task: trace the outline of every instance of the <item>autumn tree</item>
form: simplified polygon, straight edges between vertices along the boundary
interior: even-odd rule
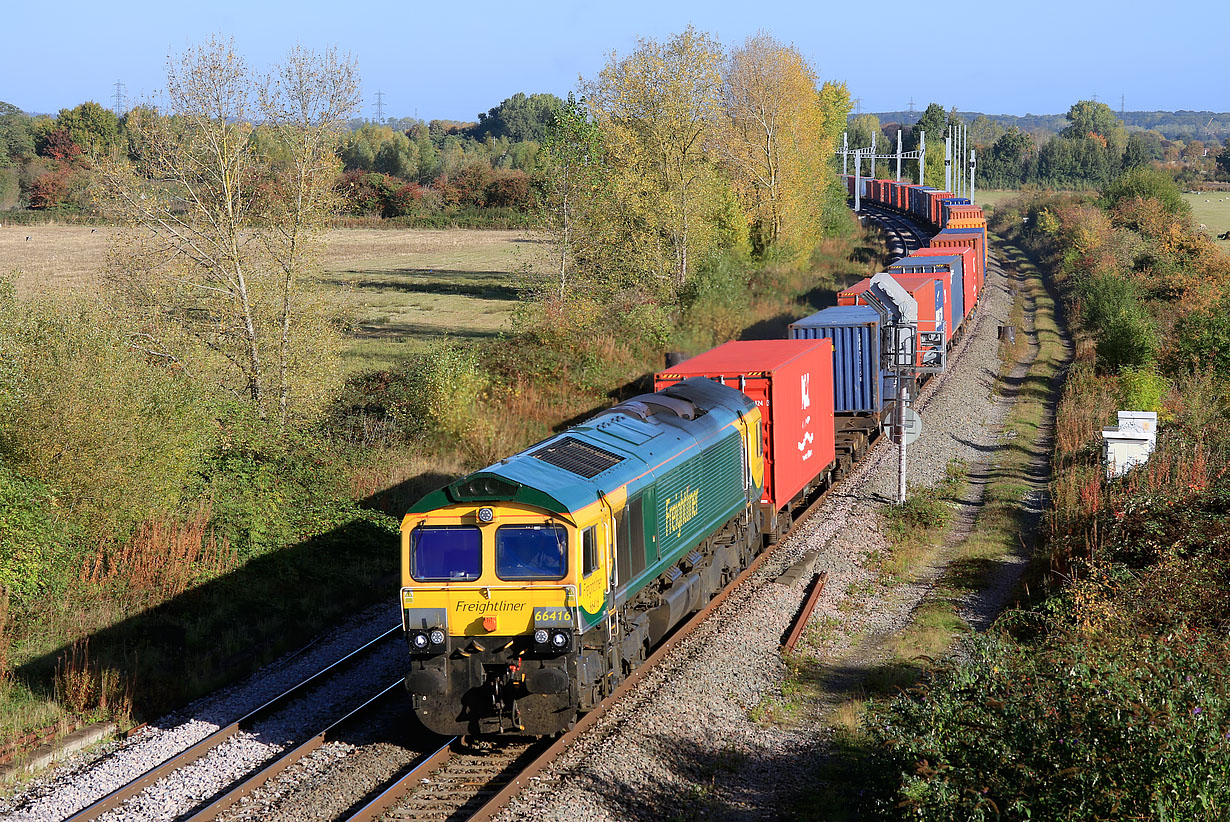
[[[827,114],[818,90],[816,73],[795,48],[783,45],[764,32],[747,39],[743,46],[732,53],[726,65],[723,93],[727,122],[718,139],[720,151],[748,205],[759,249],[782,243],[803,251],[822,233],[821,218],[824,202],[822,191],[834,172],[832,139],[825,127]],[[869,131],[863,138],[870,144],[870,132],[879,128],[878,120],[867,114],[870,119],[858,124]]]
[[[639,201],[645,237],[658,229],[665,235],[671,252],[670,268],[676,288],[685,284],[699,252],[711,247],[716,238],[706,217],[720,188],[707,149],[722,114],[722,48],[716,40],[690,26],[665,42],[641,39],[633,53],[619,60],[613,53],[597,78],[585,85],[586,97],[596,122],[605,135],[614,166],[620,170],[618,182],[623,203]]]
[[[543,221],[558,261],[555,292],[560,300],[566,299],[580,259],[590,256],[593,247],[592,234],[584,229],[586,206],[592,207],[607,174],[604,158],[605,150],[601,132],[590,118],[584,99],[578,101],[570,92],[567,101],[557,108],[549,125],[543,145],[546,172],[544,186]]]
[[[353,62],[331,51],[321,54],[297,48],[266,79],[255,76],[229,42],[214,39],[169,61],[165,106],[136,108],[126,122],[138,152],[133,163],[114,161],[100,164],[107,206],[134,227],[113,263],[112,280],[126,296],[156,320],[133,333],[133,344],[190,372],[213,372],[226,389],[247,401],[259,416],[288,424],[294,405],[321,399],[321,371],[334,338],[327,316],[304,295],[298,284],[315,266],[325,219],[335,208],[334,182],[339,169],[336,152],[340,131],[358,104],[358,80]],[[253,121],[266,133],[254,140]],[[185,343],[195,339],[210,356]]]

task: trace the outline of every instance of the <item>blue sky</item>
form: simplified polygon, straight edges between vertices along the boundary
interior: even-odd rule
[[[376,90],[383,90],[386,115],[469,120],[517,91],[567,94],[581,76],[594,76],[612,50],[627,54],[641,37],[665,38],[692,23],[730,46],[761,29],[799,48],[825,79],[845,80],[865,111],[904,109],[911,98],[920,109],[932,100],[959,110],[1017,114],[1059,113],[1094,94],[1117,109],[1124,94],[1127,109],[1206,109],[1230,112],[1224,6],[1207,0],[1170,5],[1109,2],[956,3],[708,2],[483,2],[321,2],[272,3],[213,0],[190,2],[33,3],[15,0],[0,18],[0,98],[28,111],[53,112],[92,99],[110,105],[116,79],[123,80],[133,101],[149,97],[163,82],[166,57],[217,33],[234,38],[239,51],[257,68],[273,63],[295,42],[310,47],[336,46],[356,57],[363,80],[365,115],[373,114]]]

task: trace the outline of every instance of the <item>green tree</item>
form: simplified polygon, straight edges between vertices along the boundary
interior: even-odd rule
[[[1094,134],[1100,136],[1109,142],[1120,139],[1126,142],[1124,124],[1107,104],[1093,101],[1079,101],[1072,106],[1066,116],[1069,124],[1061,133],[1062,137],[1074,139],[1084,138]]]
[[[35,156],[35,147],[34,136],[31,129],[32,119],[19,109],[11,104],[0,101],[0,167],[4,167],[25,161]]]
[[[114,113],[95,102],[85,102],[71,109],[62,109],[55,121],[56,127],[65,130],[72,141],[88,156],[108,155],[119,143],[119,119]]]
[[[378,172],[408,180],[416,178],[418,170],[418,157],[417,146],[409,140],[403,132],[393,132],[380,146],[374,157],[374,168]]]
[[[1216,161],[1217,166],[1223,175],[1230,176],[1230,139],[1227,139],[1225,145],[1217,156]]]
[[[504,137],[514,142],[527,141],[540,141],[545,138],[554,113],[564,102],[553,94],[531,94],[517,93],[487,112],[478,114],[479,124],[471,130],[471,135],[480,142],[487,137]]]
[[[925,110],[918,121],[911,129],[909,138],[911,147],[916,148],[920,145],[921,135],[925,133],[929,153],[939,150],[941,156],[943,151],[942,143],[948,122],[948,115],[939,103],[930,103]]]
[[[571,92],[567,100],[556,109],[542,146],[545,170],[543,209],[544,224],[558,258],[556,293],[561,301],[567,298],[570,284],[574,279],[578,261],[592,255],[595,238],[593,232],[585,230],[586,222],[582,217],[604,184],[609,170],[604,163],[605,147],[601,131],[591,119],[583,99],[578,101]]]
[[[1015,187],[1024,183],[1035,148],[1032,136],[1014,126],[1006,131],[997,139],[988,152],[980,156],[979,173],[986,185],[994,187]]]
[[[1161,149],[1160,140],[1156,134],[1151,132],[1134,132],[1127,137],[1122,164],[1125,169],[1147,165],[1154,160],[1161,159]]]

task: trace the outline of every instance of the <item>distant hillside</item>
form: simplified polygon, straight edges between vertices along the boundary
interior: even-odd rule
[[[1154,130],[1171,140],[1177,139],[1188,140],[1195,138],[1206,140],[1212,137],[1223,140],[1230,136],[1230,113],[1222,112],[1181,110],[1177,111],[1126,111],[1119,115],[1129,129]],[[980,116],[984,116],[1005,126],[1015,126],[1029,132],[1042,132],[1057,133],[1068,125],[1065,114],[1014,115],[959,111],[960,116],[970,121]],[[899,123],[912,126],[921,116],[923,110],[911,111],[872,112],[883,123]]]

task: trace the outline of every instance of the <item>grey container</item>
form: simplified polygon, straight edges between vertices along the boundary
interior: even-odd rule
[[[966,290],[964,280],[963,259],[960,255],[942,256],[929,255],[917,257],[911,256],[903,258],[889,265],[887,271],[905,274],[927,274],[948,271],[952,273],[952,286],[951,305],[953,316],[951,320],[954,334],[961,325],[966,315],[965,298]]]
[[[834,306],[789,324],[789,339],[831,339],[833,343],[834,369],[834,413],[880,413],[885,395],[880,352],[880,321],[877,312],[869,306]]]

